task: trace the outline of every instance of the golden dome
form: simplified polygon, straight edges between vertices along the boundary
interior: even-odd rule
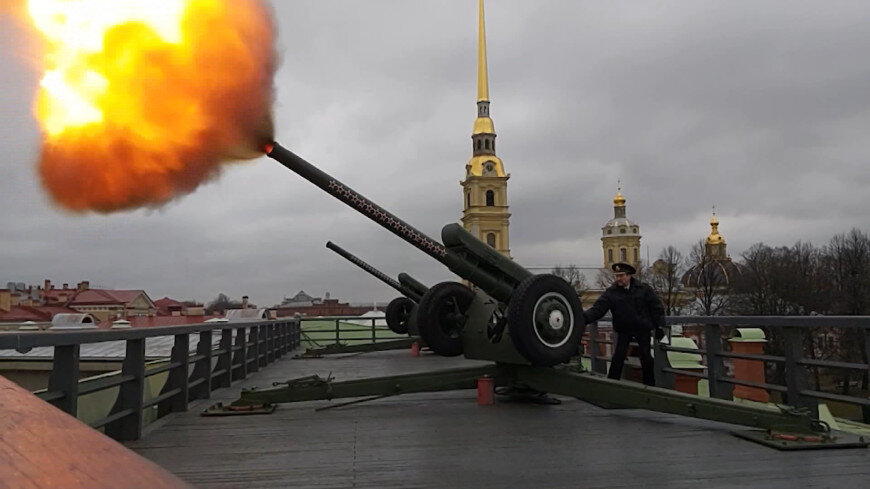
[[[496,155],[478,155],[471,158],[467,165],[469,176],[483,176],[487,163],[491,163],[494,176],[503,177],[507,176],[504,170],[502,161]]]
[[[719,234],[718,230],[718,226],[719,222],[714,213],[710,221],[711,228],[711,232],[706,241],[707,244],[720,244],[724,242],[724,238]]]
[[[495,134],[494,125],[492,119],[488,117],[478,117],[475,121],[473,129],[473,135],[482,134]]]
[[[621,193],[621,189],[620,191],[619,189],[613,200],[615,206],[625,206],[626,199],[625,198]]]

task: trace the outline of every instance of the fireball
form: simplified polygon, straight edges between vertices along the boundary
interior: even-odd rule
[[[44,135],[38,172],[53,201],[70,210],[108,212],[144,206],[158,206],[187,193],[219,173],[222,164],[237,159],[262,155],[263,143],[271,140],[272,77],[275,69],[274,30],[267,8],[257,0],[29,0],[27,10],[34,26],[44,38],[44,70],[34,108]]]

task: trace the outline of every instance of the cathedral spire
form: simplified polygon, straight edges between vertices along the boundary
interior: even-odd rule
[[[496,155],[496,136],[493,122],[490,116],[490,104],[488,86],[486,40],[484,12],[484,0],[479,0],[478,61],[478,82],[477,115],[472,132],[473,155],[466,168],[468,175],[479,176],[495,176],[502,177],[506,176],[501,160]]]
[[[484,4],[483,0],[479,0],[479,28],[478,51],[478,101],[489,101],[488,86],[486,51],[485,27],[484,14]]]
[[[460,183],[463,188],[463,214],[461,219],[464,228],[502,254],[509,257],[509,217],[507,191],[507,181],[510,175],[505,172],[502,162],[496,155],[496,136],[493,122],[490,116],[490,106],[487,67],[486,39],[484,13],[484,0],[478,0],[479,13],[477,50],[478,54],[477,81],[477,113],[471,137],[472,141],[472,155],[465,167],[466,172],[465,179]]]

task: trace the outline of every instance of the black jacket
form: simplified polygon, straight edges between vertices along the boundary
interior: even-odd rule
[[[629,332],[649,330],[664,326],[664,308],[655,291],[648,285],[632,278],[628,290],[619,286],[615,283],[605,290],[592,307],[583,312],[587,323],[599,320],[608,310],[612,312],[613,322],[613,327],[616,332]]]

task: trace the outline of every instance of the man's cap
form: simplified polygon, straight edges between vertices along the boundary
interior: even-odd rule
[[[613,264],[612,265],[611,269],[615,272],[623,272],[632,275],[636,273],[636,269],[631,265],[627,263],[622,262],[618,262]]]

